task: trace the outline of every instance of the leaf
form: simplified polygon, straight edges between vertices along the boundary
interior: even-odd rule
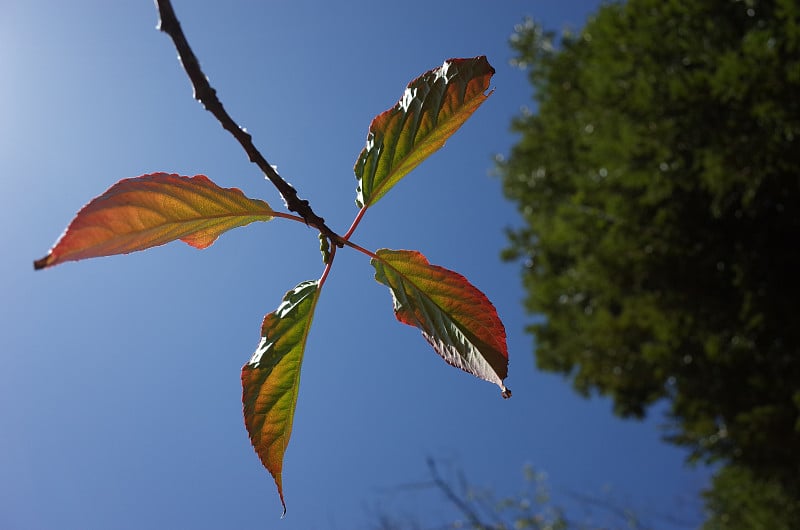
[[[186,177],[173,174],[155,173],[120,181],[82,208],[45,258],[34,262],[34,269],[43,269],[67,261],[118,254],[124,254],[157,246],[179,239],[198,249],[207,248],[225,231],[257,221],[271,220],[273,211],[265,201],[247,198],[238,188],[220,188],[204,175]]]
[[[445,61],[441,67],[428,71],[408,85],[402,97],[395,106],[374,118],[370,126],[365,147],[358,157],[354,169],[358,183],[356,203],[360,207],[368,207],[374,204],[393,186],[426,158],[443,146],[445,142],[492,93],[486,94],[490,80],[495,71],[484,55],[469,59],[452,59]]]
[[[283,457],[290,438],[299,385],[299,379],[304,350],[319,292],[319,281],[308,281],[300,284],[287,293],[277,310],[264,316],[261,333],[262,338],[255,352],[247,364],[242,368],[243,404],[244,420],[252,444],[262,463],[274,478],[285,515],[286,509],[283,493],[282,478]]]
[[[395,316],[400,322],[419,328],[424,337],[444,360],[454,366],[499,386],[504,398],[511,397],[511,392],[502,382],[507,377],[508,357],[505,329],[493,305],[484,294],[468,282],[462,275],[444,268],[430,264],[422,254],[414,251],[381,249],[371,261],[376,271],[375,280],[389,287],[393,297]]]

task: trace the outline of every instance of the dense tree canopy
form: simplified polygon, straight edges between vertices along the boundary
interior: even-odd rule
[[[738,466],[749,481],[776,485],[792,498],[800,498],[800,319],[796,316],[800,264],[800,4],[795,0],[712,0],[702,1],[635,0],[604,5],[581,31],[556,37],[530,22],[521,25],[512,40],[520,67],[528,69],[536,106],[513,121],[520,140],[499,167],[507,196],[517,202],[526,226],[509,232],[508,258],[522,261],[528,311],[545,317],[533,326],[538,367],[570,376],[578,392],[610,395],[619,415],[641,417],[653,403],[665,397],[671,403],[669,440],[691,448],[692,456]]]

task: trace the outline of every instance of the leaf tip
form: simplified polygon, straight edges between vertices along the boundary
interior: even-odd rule
[[[269,471],[272,475],[279,495],[279,499],[281,503],[282,509],[281,519],[285,518],[287,511],[287,509],[284,497],[282,482],[282,472],[275,472],[268,468]]]
[[[48,255],[40,259],[33,262],[34,270],[40,270],[45,268],[51,265],[53,260],[52,259],[52,253],[48,253]]]
[[[269,470],[273,477],[274,481],[276,485],[282,507],[282,513],[280,518],[284,519],[287,513],[287,509],[284,497],[282,482],[282,473],[280,472],[273,473],[273,471]]]

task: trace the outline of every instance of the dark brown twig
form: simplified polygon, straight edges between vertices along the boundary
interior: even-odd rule
[[[293,186],[283,179],[253,144],[251,135],[237,125],[224,108],[217,96],[215,89],[211,86],[189,44],[172,7],[170,0],[155,0],[160,18],[158,29],[171,37],[183,66],[193,86],[194,98],[203,105],[205,109],[214,115],[225,130],[231,133],[248,155],[250,161],[257,165],[279,192],[283,198],[288,209],[300,215],[307,224],[317,229],[334,244],[339,247],[343,246],[342,239],[326,225],[323,218],[315,214],[307,201],[299,198]]]

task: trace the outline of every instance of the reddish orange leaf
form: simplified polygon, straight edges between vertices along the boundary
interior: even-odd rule
[[[257,221],[271,220],[273,211],[265,201],[247,198],[238,188],[220,188],[205,176],[186,177],[173,174],[156,173],[133,178],[121,180],[81,209],[46,257],[34,262],[35,270],[49,267],[66,261],[128,253],[161,245],[179,239],[194,247],[201,249],[208,247],[225,231]]]
[[[368,207],[376,202],[401,179],[446,142],[492,93],[486,94],[491,78],[495,71],[484,55],[475,58],[446,60],[442,66],[425,73],[408,85],[402,97],[395,106],[374,118],[370,126],[366,144],[356,162],[354,169],[358,183],[356,203],[360,207]]]
[[[274,478],[285,514],[286,509],[282,485],[282,468],[284,454],[290,438],[299,387],[299,379],[305,346],[319,293],[319,281],[306,281],[287,293],[278,309],[265,317],[262,326],[262,337],[257,349],[248,363],[242,368],[243,402],[244,420],[252,444],[262,463]]]
[[[430,264],[421,253],[413,251],[381,249],[370,262],[376,270],[375,279],[390,288],[393,297],[395,315],[400,322],[419,328],[425,338],[439,355],[451,365],[498,385],[504,398],[511,397],[511,391],[502,384],[507,375],[508,359],[505,329],[494,307],[485,295],[466,280],[462,275],[444,268]]]

